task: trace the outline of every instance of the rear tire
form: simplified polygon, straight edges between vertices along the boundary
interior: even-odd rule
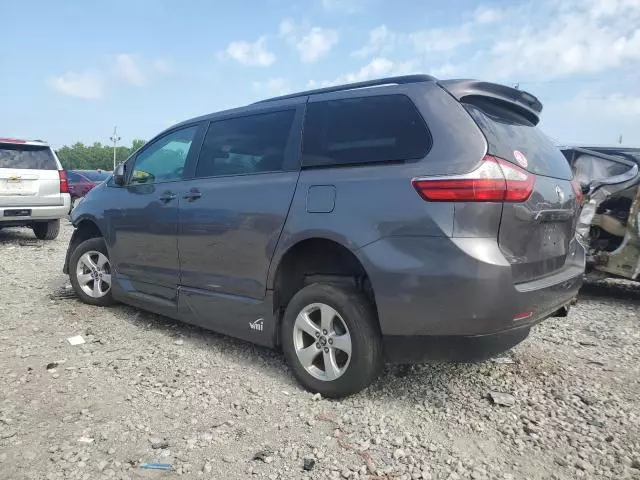
[[[105,242],[102,238],[91,238],[79,244],[72,253],[69,260],[69,277],[74,290],[82,302],[97,306],[109,306],[115,303],[112,293],[113,274]]]
[[[338,398],[354,394],[365,388],[376,378],[383,364],[383,352],[381,336],[374,308],[369,300],[360,292],[352,288],[323,283],[315,283],[302,289],[295,294],[287,306],[281,326],[281,340],[285,357],[295,377],[302,386],[312,392],[317,392],[326,397]],[[313,324],[299,320],[306,316]],[[324,318],[331,318],[328,324]],[[350,350],[348,356],[345,350]]]
[[[33,231],[37,239],[44,240],[52,240],[58,237],[60,226],[60,219],[43,222],[37,222],[32,225]]]

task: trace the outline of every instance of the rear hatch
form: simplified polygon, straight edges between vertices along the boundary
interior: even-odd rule
[[[62,205],[63,201],[60,190],[60,175],[58,171],[58,165],[53,153],[48,145],[13,141],[9,142],[0,141],[0,207],[18,207]]]
[[[534,176],[533,192],[525,202],[504,202],[499,230],[498,241],[501,250],[512,266],[514,283],[524,282],[550,275],[562,269],[571,248],[575,248],[574,237],[581,195],[572,181],[572,172],[568,163],[558,148],[536,127],[537,119],[529,113],[525,115],[520,107],[513,108],[511,103],[480,96],[472,96],[461,101],[485,135],[488,145],[488,154],[503,159]]]

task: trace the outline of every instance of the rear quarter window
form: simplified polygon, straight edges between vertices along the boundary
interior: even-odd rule
[[[535,174],[554,178],[570,180],[572,176],[572,172],[568,162],[562,153],[546,135],[537,127],[518,115],[504,108],[500,108],[496,106],[486,105],[481,108],[470,104],[464,105],[482,131],[487,139],[489,153],[509,161]]]
[[[57,170],[57,165],[50,148],[46,146],[17,144],[0,144],[0,168],[24,169],[47,170]]]
[[[412,101],[406,95],[384,95],[308,103],[303,133],[303,152],[302,167],[323,166],[332,166],[391,162],[422,159],[428,152],[431,146],[431,138],[425,123]]]

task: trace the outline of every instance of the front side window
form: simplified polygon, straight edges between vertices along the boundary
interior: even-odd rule
[[[130,180],[130,184],[148,184],[161,183],[181,180],[187,157],[198,127],[193,126],[172,132],[150,144],[136,157],[132,174]]]
[[[422,118],[411,100],[406,95],[385,95],[309,103],[307,109],[303,134],[303,166],[327,166],[415,160],[423,158],[431,147],[430,135]]]
[[[199,178],[208,177],[260,173],[282,171],[284,163],[287,145],[295,113],[294,109],[253,115],[217,121],[211,123],[205,137],[196,169],[195,176]]]

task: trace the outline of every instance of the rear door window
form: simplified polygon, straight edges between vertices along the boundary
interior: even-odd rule
[[[406,95],[383,95],[308,103],[303,133],[303,167],[379,163],[422,159],[431,147],[430,135],[424,122],[411,100]]]
[[[205,136],[195,174],[197,178],[272,172],[285,170],[285,156],[289,138],[296,110],[286,110],[226,119],[212,122]]]
[[[539,175],[568,180],[572,179],[572,172],[569,164],[562,153],[541,130],[520,116],[510,110],[489,104],[478,106],[466,103],[465,106],[484,134],[488,143],[489,153],[509,161],[531,172]]]
[[[24,169],[45,170],[57,170],[57,165],[50,148],[47,146],[16,144],[0,144],[0,168]]]

